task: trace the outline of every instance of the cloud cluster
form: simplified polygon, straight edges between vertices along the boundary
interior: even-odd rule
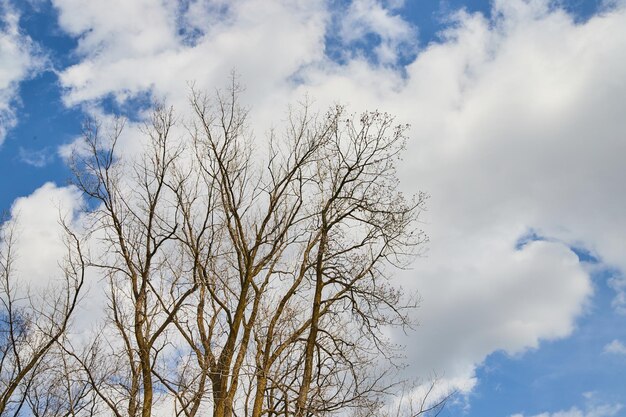
[[[20,32],[18,12],[11,7],[7,0],[0,0],[0,146],[4,140],[9,130],[17,123],[15,107],[18,101],[18,91],[19,83],[27,78],[42,65],[42,59],[31,39],[26,35]]]
[[[138,2],[117,1],[105,4],[90,3],[86,5],[76,0],[54,0],[54,4],[59,9],[61,26],[70,33],[80,38],[78,50],[85,58],[61,74],[61,81],[67,92],[65,99],[69,105],[113,95],[120,102],[147,90],[159,99],[167,99],[177,104],[186,98],[188,82],[193,82],[201,89],[219,86],[230,71],[234,68],[245,77],[249,101],[258,101],[269,93],[278,93],[286,79],[300,68],[323,57],[326,12],[320,3],[304,1],[290,2],[271,2],[253,0],[229,3],[217,1],[190,1],[185,8],[174,7],[175,3],[149,0]]]
[[[446,376],[472,379],[475,367],[489,353],[500,349],[513,354],[538,345],[539,341],[570,335],[593,290],[588,271],[570,248],[584,247],[618,275],[626,269],[623,256],[625,219],[620,213],[626,202],[620,183],[625,174],[622,159],[626,145],[622,133],[626,127],[619,110],[626,97],[626,86],[622,81],[626,73],[626,9],[617,7],[579,23],[564,11],[543,1],[496,1],[491,20],[479,14],[457,13],[442,42],[428,45],[406,69],[406,77],[389,75],[387,70],[353,62],[340,68],[332,67],[310,72],[300,91],[313,88],[316,96],[329,100],[339,94],[349,102],[383,108],[412,123],[413,137],[400,173],[407,193],[419,187],[432,194],[429,212],[423,217],[432,240],[427,258],[416,262],[413,272],[402,276],[406,286],[420,290],[423,302],[418,315],[422,326],[406,343],[411,346],[410,362],[421,371],[446,369]],[[542,241],[518,245],[526,235],[540,236]]]
[[[219,0],[194,0],[175,7],[172,2],[154,0],[81,3],[77,0],[54,0],[63,30],[79,38],[80,61],[60,74],[68,106],[112,97],[120,102],[148,93],[183,108],[188,92],[187,83],[195,81],[199,89],[221,86],[226,74],[235,67],[247,88],[245,99],[252,108],[257,137],[261,138],[265,128],[281,122],[284,107],[307,93],[322,107],[340,100],[356,111],[366,108],[387,110],[412,125],[411,137],[400,171],[403,189],[414,194],[419,188],[433,195],[423,222],[432,242],[427,256],[398,278],[405,287],[419,291],[423,300],[417,315],[422,327],[402,341],[410,346],[411,373],[423,376],[436,371],[461,390],[470,390],[476,382],[474,371],[489,353],[500,350],[515,354],[538,346],[541,341],[569,336],[594,291],[589,273],[571,248],[584,247],[619,277],[625,269],[626,196],[623,192],[626,119],[622,116],[626,95],[626,7],[615,6],[581,23],[547,0],[495,0],[491,18],[461,11],[452,16],[440,42],[429,44],[402,70],[386,65],[418,31],[382,2],[353,2],[344,17],[321,2],[244,0],[232,3]],[[378,63],[354,53],[346,62],[336,63],[325,54],[325,38],[338,18],[348,47],[359,36],[375,33],[381,39]],[[570,415],[590,415],[577,410],[569,410]],[[542,237],[520,243],[529,235]]]

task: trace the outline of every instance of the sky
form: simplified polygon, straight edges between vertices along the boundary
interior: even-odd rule
[[[398,170],[401,189],[411,195],[423,190],[432,196],[421,219],[430,239],[426,252],[406,271],[397,272],[396,281],[407,290],[420,292],[416,331],[391,336],[404,345],[407,366],[402,376],[425,380],[437,374],[443,388],[458,392],[441,415],[524,417],[626,417],[626,187],[626,116],[626,5],[625,1],[561,0],[427,1],[403,0],[188,0],[177,2],[154,0],[0,0],[0,209],[20,221],[18,270],[25,281],[36,284],[46,279],[60,255],[58,223],[59,211],[74,214],[84,207],[84,199],[70,184],[67,158],[87,116],[106,121],[119,114],[129,118],[122,151],[136,153],[138,129],[155,99],[184,110],[190,82],[207,91],[225,86],[233,69],[245,87],[244,102],[251,110],[251,126],[258,138],[283,120],[288,105],[309,96],[320,109],[339,101],[353,112],[377,109],[394,114],[399,122],[411,124],[406,152]]]

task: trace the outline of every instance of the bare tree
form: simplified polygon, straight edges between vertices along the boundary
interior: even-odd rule
[[[34,376],[32,383],[26,393],[26,402],[30,413],[35,417],[90,417],[99,415],[100,403],[95,392],[83,377],[82,368],[63,348],[71,343],[64,337],[50,350]]]
[[[377,111],[354,117],[337,105],[324,114],[314,113],[308,102],[289,112],[284,133],[271,132],[266,147],[253,140],[247,127],[247,111],[238,104],[239,87],[234,82],[225,94],[218,92],[214,98],[192,90],[190,102],[194,117],[187,121],[177,121],[172,109],[158,107],[145,127],[145,152],[137,159],[118,154],[118,143],[124,125],[120,121],[104,133],[98,123],[87,123],[84,133],[86,147],[74,157],[75,183],[96,207],[91,213],[90,231],[104,251],[101,257],[80,261],[100,270],[108,283],[107,320],[96,338],[80,350],[66,344],[64,348],[102,406],[115,416],[150,416],[167,407],[167,413],[189,417],[210,411],[215,417],[260,416],[321,416],[351,409],[375,409],[394,384],[393,369],[388,366],[396,351],[384,335],[385,327],[410,325],[407,312],[416,305],[388,280],[395,268],[406,266],[427,239],[415,222],[427,198],[423,193],[408,199],[398,192],[394,166],[403,148],[407,126],[395,124],[392,116]]]
[[[85,279],[85,266],[83,259],[81,240],[65,223],[61,222],[65,230],[67,254],[63,264],[63,277],[59,280],[49,277],[51,282],[44,292],[34,294],[20,282],[19,275],[15,269],[15,248],[17,235],[15,221],[4,221],[0,226],[0,394],[0,415],[21,415],[22,411],[31,407],[24,407],[38,382],[40,375],[50,368],[50,354],[66,331],[80,298]]]
[[[433,375],[428,382],[418,381],[411,384],[403,382],[391,400],[377,405],[374,409],[368,410],[364,414],[362,409],[355,413],[355,417],[366,416],[389,417],[437,417],[443,410],[448,401],[456,395],[456,390],[447,388],[441,386],[439,376]]]
[[[172,110],[158,109],[145,131],[149,139],[144,157],[130,166],[130,172],[124,171],[123,162],[115,159],[116,144],[123,127],[123,121],[118,121],[107,138],[101,137],[99,124],[88,122],[83,130],[88,157],[74,159],[75,184],[99,206],[91,213],[91,229],[98,237],[104,251],[100,258],[88,260],[89,265],[102,271],[108,282],[108,324],[90,346],[80,355],[70,349],[67,350],[82,367],[96,394],[115,416],[150,416],[159,390],[156,367],[160,354],[168,349],[168,332],[180,308],[197,289],[197,284],[187,276],[185,266],[180,264],[171,243],[175,243],[178,226],[176,202],[168,200],[168,179],[174,163],[180,155],[179,150],[169,145],[169,130],[174,122]]]

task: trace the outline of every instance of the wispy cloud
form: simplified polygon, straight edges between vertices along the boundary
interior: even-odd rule
[[[0,145],[4,140],[8,131],[16,125],[17,119],[15,108],[19,101],[18,90],[20,82],[28,78],[37,70],[42,67],[43,60],[31,38],[21,32],[19,26],[19,13],[12,7],[8,0],[0,0]]]
[[[606,354],[607,353],[622,355],[626,355],[626,345],[625,345],[620,341],[616,339],[605,345],[603,350]]]
[[[48,148],[38,149],[32,149],[21,147],[20,146],[18,154],[21,161],[29,165],[39,168],[43,167],[47,165],[53,161],[55,156],[52,150]]]
[[[616,295],[613,300],[612,305],[616,312],[623,315],[626,315],[626,275],[624,275],[624,271],[620,271],[622,272],[613,277],[608,282],[610,287],[615,291]]]
[[[604,404],[591,407],[589,409],[583,410],[577,407],[573,407],[568,410],[562,410],[550,413],[551,412],[546,412],[534,415],[531,417],[614,417],[623,409],[623,405],[619,404]],[[524,417],[524,414],[515,414],[510,417]]]

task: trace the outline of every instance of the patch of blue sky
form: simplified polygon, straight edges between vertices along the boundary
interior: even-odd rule
[[[145,120],[146,116],[155,104],[159,103],[163,100],[158,97],[154,97],[152,91],[148,90],[135,93],[121,94],[116,95],[110,94],[98,101],[99,106],[105,113],[123,117],[132,122],[140,122]]]
[[[19,84],[19,100],[13,104],[16,109],[17,125],[9,131],[0,151],[0,211],[8,210],[16,197],[28,195],[46,182],[52,181],[60,185],[66,184],[70,176],[67,166],[57,155],[58,146],[72,141],[79,134],[84,114],[79,108],[67,108],[62,101],[62,94],[57,73],[62,69],[78,61],[73,52],[77,45],[77,39],[67,35],[59,28],[57,10],[48,2],[32,2],[22,1],[11,4],[20,14],[20,30],[29,36],[37,47],[37,53],[43,57],[45,62],[39,73]]]
[[[191,47],[195,46],[199,40],[201,40],[204,35],[204,32],[198,28],[182,26],[182,25],[178,27],[178,35],[181,39],[183,45]]]
[[[478,12],[489,18],[491,14],[492,2],[488,0],[472,0],[468,1],[458,0],[442,0],[440,1],[406,1],[401,10],[403,16],[418,27],[420,38],[420,46],[424,47],[433,42],[437,42],[441,40],[440,35],[441,31],[450,24],[452,16],[460,10],[465,10],[470,13],[474,13]]]
[[[66,165],[57,155],[58,146],[71,142],[79,135],[84,115],[80,109],[65,107],[62,102],[57,77],[52,71],[45,71],[32,79],[23,82],[20,87],[21,102],[18,108],[17,125],[9,131],[5,141],[0,149],[0,190],[0,210],[8,210],[16,197],[27,195],[48,181],[52,181],[60,185],[67,183],[70,173]],[[42,163],[33,165],[28,163],[29,155],[43,157]]]
[[[515,250],[520,250],[529,243],[535,241],[541,241],[546,240],[546,238],[533,229],[529,229],[526,233],[521,236],[518,239],[515,245]]]
[[[442,0],[438,1],[405,1],[399,12],[409,21],[418,27],[421,48],[432,42],[437,42],[441,40],[440,35],[442,30],[451,23],[451,17],[461,9],[469,13],[480,13],[491,21],[494,0]],[[600,11],[610,3],[603,0],[556,0],[552,2],[553,7],[561,8],[568,12],[576,21],[583,22]]]
[[[33,77],[22,81],[19,86],[19,99],[15,104],[17,116],[17,125],[9,131],[5,141],[0,149],[0,203],[0,211],[8,210],[16,197],[28,195],[45,183],[51,181],[63,186],[69,181],[71,174],[67,166],[57,154],[59,146],[71,142],[79,136],[82,124],[86,117],[80,106],[69,107],[64,105],[60,83],[57,74],[62,70],[78,62],[79,58],[75,52],[79,39],[68,35],[58,26],[58,13],[51,3],[47,2],[16,2],[15,6],[20,14],[20,30],[29,36],[38,47],[39,53],[45,57],[45,64],[40,72]],[[110,96],[99,103],[105,112],[122,115],[133,121],[141,120],[144,111],[148,110],[154,101],[150,91],[138,94],[131,95],[120,101]]]
[[[554,3],[560,7],[567,11],[577,22],[584,22],[594,15],[602,11],[604,8],[609,7],[612,2],[604,0],[570,0],[568,1],[558,1]]]
[[[27,34],[45,55],[48,62],[46,69],[49,71],[57,71],[79,62],[80,58],[74,52],[78,44],[79,39],[75,37],[70,36],[61,29],[58,24],[58,12],[49,1],[40,1],[34,2],[24,1],[14,2],[20,14],[20,27],[23,32]]]
[[[400,69],[414,61],[419,51],[434,42],[442,41],[441,34],[444,29],[454,22],[452,18],[454,14],[461,10],[471,13],[480,13],[488,19],[492,19],[493,1],[487,0],[443,0],[439,1],[404,1],[398,8],[391,8],[392,12],[398,14],[415,27],[416,32],[415,48],[400,44],[397,60],[393,65]],[[340,34],[339,20],[345,13],[351,3],[347,0],[337,0],[332,2],[335,13],[332,24],[326,34],[325,40],[326,54],[330,59],[340,64],[344,64],[356,54],[366,58],[370,63],[378,64],[379,60],[375,48],[381,44],[381,37],[371,32],[356,41],[346,45],[343,41]],[[607,2],[600,0],[575,0],[571,1],[554,1],[552,6],[561,8],[568,12],[576,21],[583,22],[606,7]],[[391,3],[383,1],[384,5]]]
[[[333,12],[331,19],[331,23],[328,27],[325,36],[325,53],[328,58],[339,64],[345,64],[354,57],[364,58],[371,64],[377,65],[382,64],[400,69],[413,61],[417,55],[417,47],[419,39],[418,30],[419,21],[414,21],[411,16],[404,16],[403,10],[405,6],[399,7],[387,7],[391,15],[400,15],[415,28],[416,38],[413,42],[399,42],[394,51],[397,55],[395,62],[381,62],[377,49],[385,40],[379,34],[370,29],[365,29],[363,35],[355,39],[346,40],[343,36],[341,24],[347,13],[352,2],[345,0],[336,0],[331,3]],[[433,2],[414,2],[418,3],[435,3]],[[383,1],[383,6],[390,2]]]
[[[591,264],[597,264],[601,262],[594,253],[590,250],[584,247],[580,246],[570,246],[570,248],[578,257],[580,262]]]
[[[194,46],[201,39],[204,34],[202,30],[189,22],[187,18],[192,1],[188,0],[180,0],[177,5],[177,15],[178,19],[177,24],[178,35],[185,46]],[[226,8],[226,4],[222,7]],[[215,11],[219,13],[219,10]]]

